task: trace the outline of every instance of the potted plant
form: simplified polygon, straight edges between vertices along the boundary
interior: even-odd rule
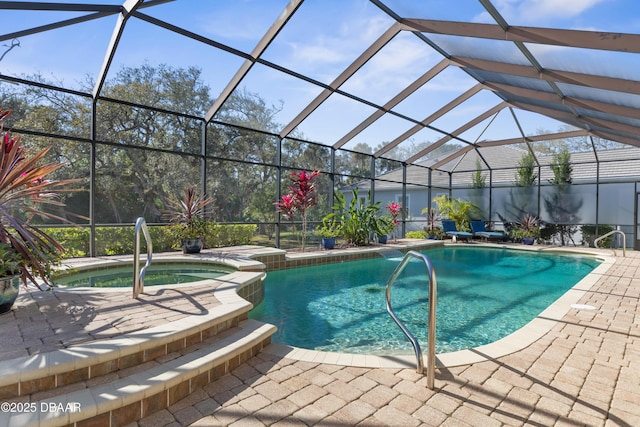
[[[53,238],[33,224],[33,218],[52,219],[68,223],[72,222],[50,210],[44,209],[45,205],[58,210],[66,205],[58,198],[61,193],[77,191],[73,189],[63,189],[66,185],[79,181],[70,179],[55,181],[44,178],[66,164],[59,162],[41,164],[49,150],[48,148],[32,154],[20,144],[19,137],[4,131],[2,122],[11,112],[0,108],[0,255],[0,313],[8,311],[17,297],[19,289],[19,277],[25,286],[29,282],[41,289],[38,279],[51,287],[50,276],[54,266],[58,265],[64,251],[62,245]]]
[[[198,253],[204,248],[206,232],[208,223],[204,217],[207,207],[213,203],[213,199],[202,194],[194,186],[187,186],[181,198],[173,197],[168,201],[168,209],[162,210],[163,218],[171,223],[175,233],[180,242],[183,253],[188,254]]]
[[[371,235],[378,232],[377,223],[380,202],[372,202],[370,191],[366,200],[359,198],[358,189],[356,186],[352,191],[352,197],[348,203],[345,196],[342,192],[338,191],[334,194],[335,203],[332,208],[334,212],[330,214],[335,218],[340,228],[340,236],[344,238],[347,244],[357,246],[367,245],[371,239]]]
[[[515,225],[514,229],[512,230],[511,235],[512,239],[516,241],[522,241],[522,244],[533,245],[535,238],[539,237],[540,233],[539,219],[535,216],[530,214],[525,214]]]
[[[19,291],[19,279],[22,273],[21,263],[23,259],[13,248],[9,243],[0,243],[0,314],[4,313],[10,310],[18,295]]]
[[[436,222],[440,220],[440,216],[438,212],[435,208],[431,207],[427,207],[422,210],[421,213],[426,215],[427,225],[424,229],[426,233],[428,239],[442,240],[444,234],[444,230],[440,227],[436,227]]]
[[[322,247],[325,249],[333,249],[335,246],[336,237],[340,235],[340,226],[333,213],[331,213],[323,218],[322,223],[316,230],[322,239]]]
[[[392,216],[388,215],[383,215],[377,218],[376,225],[376,231],[378,235],[378,239],[379,243],[386,244],[387,242],[388,236],[394,229],[396,225]]]
[[[445,233],[442,227],[437,227],[437,226],[432,228],[430,227],[424,227],[424,233],[427,239],[434,240],[443,240],[445,235]]]

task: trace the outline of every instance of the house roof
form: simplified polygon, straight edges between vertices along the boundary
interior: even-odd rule
[[[629,147],[608,150],[599,155],[596,162],[593,152],[577,152],[571,153],[572,179],[574,183],[593,183],[598,175],[600,181],[621,180],[637,180],[640,169],[640,148]],[[509,146],[497,146],[482,152],[485,160],[495,166],[491,171],[492,185],[513,185],[517,165],[526,151]],[[463,155],[454,162],[449,162],[442,169],[432,171],[432,184],[436,186],[449,187],[449,172],[452,172],[452,186],[472,186],[472,175],[476,173],[478,162],[480,158],[476,152],[470,151]],[[429,168],[441,160],[436,158],[420,162],[414,165],[408,165],[406,173],[408,184],[428,185]],[[396,190],[402,181],[403,173],[401,168],[377,176],[376,190],[392,189]],[[553,173],[550,166],[554,161],[554,153],[548,153],[542,154],[538,153],[537,159],[541,166],[539,172],[543,183],[553,178]],[[480,167],[481,174],[485,176],[488,185],[489,179],[489,169]],[[364,187],[368,186],[368,181],[363,181],[358,185]]]

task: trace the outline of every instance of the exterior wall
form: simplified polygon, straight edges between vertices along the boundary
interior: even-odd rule
[[[499,223],[504,219],[510,222],[515,222],[525,213],[531,213],[540,217],[543,222],[583,225],[601,224],[614,226],[627,234],[627,247],[633,247],[635,223],[634,219],[636,183],[604,183],[599,185],[595,184],[573,184],[564,189],[552,185],[541,186],[538,197],[538,186],[529,188],[517,187],[498,187],[481,189],[459,188],[452,189],[452,196],[469,200],[481,207],[483,220]],[[406,231],[419,229],[426,225],[421,210],[428,206],[428,191],[425,187],[406,191],[410,202]],[[383,201],[383,205],[401,196],[401,185],[397,190],[388,188],[376,190],[376,199]],[[449,194],[448,190],[433,188],[431,194],[433,199],[441,194]],[[581,241],[580,234],[574,238],[577,244]],[[489,211],[489,194],[491,194],[491,211]]]

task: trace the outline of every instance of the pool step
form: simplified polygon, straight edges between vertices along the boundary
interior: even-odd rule
[[[234,272],[226,277],[225,286],[219,286],[213,289],[213,294],[219,305],[213,306],[202,314],[191,315],[160,325],[120,335],[107,339],[90,341],[46,353],[41,353],[0,361],[0,402],[11,399],[18,399],[41,392],[53,394],[59,388],[67,389],[79,383],[96,382],[100,376],[108,376],[112,377],[122,371],[132,369],[136,366],[159,359],[165,359],[171,355],[188,352],[190,347],[196,346],[237,326],[248,317],[252,304],[237,294],[245,294],[244,290],[253,288],[255,282],[259,283],[264,278],[264,273],[246,272]]]
[[[207,314],[190,316],[158,326],[129,333],[105,340],[97,340],[46,353],[36,354],[10,360],[0,361],[0,401],[44,392],[55,393],[55,389],[93,380],[102,376],[116,374],[121,371],[177,353],[184,353],[190,348],[239,325],[241,321],[245,320],[252,305],[235,294],[233,299],[216,307]]]
[[[187,353],[173,359],[159,362],[138,372],[132,373],[110,381],[51,397],[33,400],[19,406],[16,399],[16,412],[6,411],[0,412],[0,425],[22,427],[47,425],[52,427],[73,425],[80,422],[93,426],[110,426],[130,423],[170,406],[195,390],[220,377],[255,355],[270,343],[270,338],[276,328],[272,325],[266,324],[253,320],[245,320],[227,333],[200,346]]]

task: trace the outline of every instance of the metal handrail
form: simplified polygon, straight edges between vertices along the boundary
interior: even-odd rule
[[[138,298],[139,294],[143,292],[144,288],[144,279],[147,268],[152,264],[152,255],[153,249],[150,235],[144,218],[141,217],[137,219],[135,227],[134,259],[133,266],[133,299]],[[147,260],[145,266],[139,270],[140,236],[140,230],[143,233],[147,247]]]
[[[626,237],[625,233],[619,230],[613,230],[609,232],[598,238],[594,240],[594,246],[595,248],[599,248],[598,246],[598,242],[611,235],[616,234],[620,234],[622,235],[623,243],[623,257],[626,257]],[[614,254],[615,256],[616,254],[615,249],[611,248]]]
[[[428,320],[427,327],[428,331],[427,368],[427,385],[429,389],[434,389],[435,369],[435,346],[436,324],[436,277],[433,265],[428,257],[416,251],[408,251],[400,263],[396,268],[389,279],[386,286],[386,307],[388,312],[392,318],[412,344],[417,358],[417,366],[416,371],[421,374],[424,373],[424,368],[422,354],[419,343],[413,335],[408,330],[395,314],[391,306],[391,286],[402,272],[412,257],[423,261],[427,269],[429,285],[428,289],[429,307]]]

